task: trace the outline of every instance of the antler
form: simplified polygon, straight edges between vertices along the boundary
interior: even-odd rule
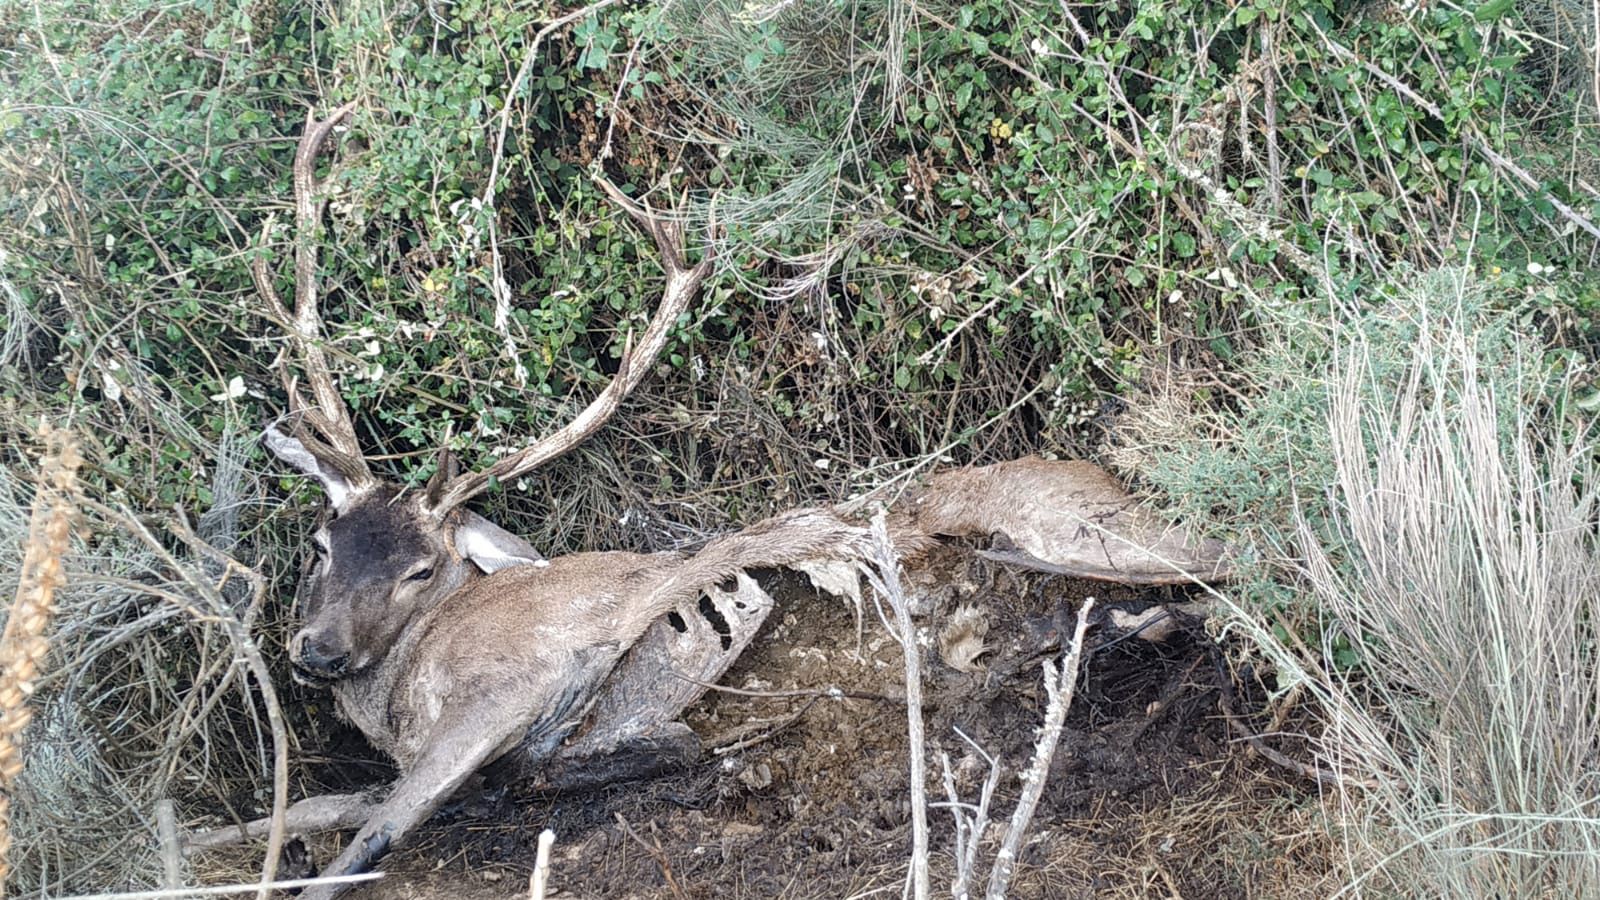
[[[375,482],[362,454],[346,406],[333,381],[322,344],[322,323],[318,303],[317,232],[328,199],[324,184],[315,174],[316,161],[333,130],[357,107],[354,101],[335,110],[326,120],[317,120],[313,111],[308,111],[306,125],[297,147],[293,165],[293,186],[295,205],[294,262],[294,308],[292,316],[277,293],[264,256],[257,256],[251,267],[256,286],[274,314],[289,331],[300,356],[300,365],[311,390],[314,406],[304,404],[285,360],[279,359],[280,372],[289,400],[290,410],[299,417],[292,427],[297,437],[317,455],[336,467],[355,490]],[[269,236],[273,223],[270,218],[263,230],[264,240]]]
[[[647,374],[651,363],[664,348],[669,331],[712,269],[712,257],[709,247],[700,263],[690,267],[684,257],[682,229],[679,223],[658,216],[647,206],[631,200],[601,174],[595,179],[603,191],[653,237],[661,256],[667,279],[659,306],[636,344],[630,335],[618,371],[606,388],[568,424],[485,470],[456,476],[437,492],[431,510],[440,516],[484,490],[492,481],[510,479],[530,471],[572,449],[600,427]]]

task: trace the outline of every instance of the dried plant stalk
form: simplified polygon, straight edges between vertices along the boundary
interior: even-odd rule
[[[41,433],[51,450],[43,461],[18,586],[0,642],[0,897],[4,896],[9,867],[11,794],[23,767],[22,739],[33,714],[27,702],[33,691],[33,682],[50,646],[45,633],[54,610],[54,593],[65,582],[62,560],[68,550],[77,471],[82,462],[75,444],[66,432],[53,432],[47,428]]]

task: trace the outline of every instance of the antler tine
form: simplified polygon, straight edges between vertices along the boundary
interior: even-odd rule
[[[294,257],[294,304],[292,316],[274,290],[263,258],[252,267],[257,287],[274,312],[290,330],[314,404],[307,408],[300,400],[287,365],[280,369],[292,409],[301,413],[301,422],[317,432],[320,446],[341,458],[339,467],[357,485],[374,480],[362,454],[346,406],[335,385],[321,341],[323,329],[319,306],[319,295],[317,231],[328,199],[324,184],[316,175],[316,162],[332,133],[359,105],[354,100],[333,111],[326,119],[317,120],[314,110],[308,111],[306,124],[296,149],[292,170],[295,211]]]
[[[636,342],[630,334],[617,373],[597,397],[565,426],[482,471],[460,475],[444,487],[432,511],[439,516],[484,490],[494,480],[504,480],[522,475],[572,449],[603,425],[629,393],[643,380],[653,361],[661,353],[671,329],[712,269],[713,262],[709,245],[701,262],[690,267],[685,260],[681,226],[656,215],[650,208],[627,197],[605,177],[597,174],[594,179],[608,197],[651,234],[661,255],[667,279],[658,308]]]

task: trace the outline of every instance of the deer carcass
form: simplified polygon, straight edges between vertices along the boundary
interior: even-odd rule
[[[267,431],[266,445],[283,460],[322,483],[332,515],[312,539],[318,556],[290,656],[297,679],[331,686],[341,711],[399,764],[403,776],[387,795],[314,798],[291,809],[291,827],[309,830],[360,825],[355,839],[324,874],[343,875],[365,870],[485,764],[581,782],[585,765],[613,758],[687,758],[699,752],[693,735],[672,720],[740,655],[772,603],[742,571],[749,567],[856,561],[862,554],[864,532],[828,510],[794,511],[713,541],[694,556],[588,552],[546,561],[530,545],[461,506],[495,480],[513,479],[573,447],[600,426],[641,378],[710,268],[684,262],[681,230],[630,201],[603,179],[600,186],[653,236],[668,276],[660,305],[638,342],[630,342],[615,378],[570,424],[480,472],[455,476],[444,458],[427,488],[409,493],[372,475],[321,351],[313,229],[322,215],[323,195],[313,167],[324,141],[349,107],[323,121],[309,120],[295,159],[296,232],[294,309],[281,302],[262,262],[255,280],[271,311],[288,327],[314,402],[307,405],[285,369],[292,412],[287,428]],[[1219,574],[1217,557],[1144,518],[1109,477],[1090,464],[1025,460],[938,475],[890,520],[896,542],[913,551],[941,534],[1002,533],[1018,548],[1007,558],[1056,571],[1148,584]],[[694,607],[702,594],[712,601],[724,626],[714,630]],[[191,840],[192,848],[222,843],[239,832],[230,829]],[[669,625],[663,617],[679,606],[686,610]],[[305,896],[331,897],[338,889],[322,888]]]
[[[792,513],[713,542],[697,555],[581,554],[547,562],[533,547],[461,506],[495,481],[516,478],[573,447],[601,425],[642,378],[708,272],[712,262],[686,263],[680,227],[633,202],[601,178],[600,187],[652,235],[667,273],[662,298],[647,328],[628,348],[611,383],[566,426],[478,472],[456,475],[446,455],[425,490],[409,492],[373,476],[323,354],[314,234],[327,198],[314,166],[330,134],[353,108],[346,106],[324,120],[308,119],[294,161],[295,233],[293,309],[280,300],[263,257],[253,268],[258,290],[289,335],[313,402],[305,403],[286,362],[283,375],[292,410],[285,428],[269,428],[264,442],[281,459],[322,483],[332,514],[312,540],[318,556],[289,656],[297,679],[331,686],[340,710],[401,765],[402,779],[381,804],[368,797],[316,798],[292,809],[291,826],[324,827],[363,821],[355,842],[328,868],[326,875],[362,871],[449,796],[463,778],[502,755],[523,770],[558,756],[580,780],[583,760],[624,754],[642,743],[683,755],[686,729],[671,729],[671,720],[736,658],[771,603],[741,571],[748,566],[784,565],[812,554],[848,555],[860,532],[824,511]],[[704,591],[717,610],[721,631],[707,625],[693,602]],[[689,604],[676,629],[659,621],[675,604]],[[560,747],[592,705],[594,713],[579,740]],[[191,848],[222,842],[228,831],[191,840]],[[645,639],[618,669],[618,659],[651,627]],[[716,589],[731,575],[733,590]],[[662,664],[687,677],[672,678]]]

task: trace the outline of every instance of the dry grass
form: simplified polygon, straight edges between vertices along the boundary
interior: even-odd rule
[[[1184,405],[1194,390],[1178,376],[1156,386],[1170,401],[1133,416],[1124,460],[1167,490],[1191,521],[1208,516],[1256,561],[1251,579],[1219,598],[1226,632],[1245,637],[1256,666],[1283,698],[1297,697],[1321,729],[1314,742],[1324,765],[1344,775],[1335,790],[1341,895],[1411,896],[1424,884],[1432,897],[1600,896],[1600,535],[1600,469],[1593,418],[1567,399],[1582,366],[1552,367],[1544,342],[1499,305],[1515,298],[1489,294],[1462,270],[1410,277],[1360,305],[1265,309],[1262,348],[1228,410],[1191,414]]]
[[[1348,790],[1342,798],[1355,850],[1348,892],[1400,890],[1424,882],[1453,897],[1600,896],[1600,673],[1596,659],[1600,624],[1600,540],[1595,531],[1600,485],[1591,426],[1553,418],[1525,398],[1493,392],[1485,368],[1538,362],[1482,358],[1472,336],[1443,321],[1428,330],[1400,393],[1388,404],[1361,400],[1375,375],[1360,343],[1340,354],[1331,419],[1340,545],[1329,546],[1304,530],[1308,578],[1327,612],[1361,647],[1360,679],[1329,683],[1327,750],[1345,770],[1379,776],[1376,790]]]
[[[237,448],[215,447],[214,504],[197,524],[204,543],[177,518],[130,515],[88,497],[95,457],[87,453],[84,495],[78,498],[81,529],[59,556],[63,580],[54,598],[59,610],[50,640],[52,666],[37,677],[23,770],[14,787],[11,860],[13,889],[46,896],[159,886],[168,880],[159,855],[156,807],[162,799],[176,800],[183,825],[197,807],[235,809],[241,817],[255,818],[273,790],[273,742],[259,692],[251,690],[237,639],[252,624],[269,629],[243,569],[215,548],[234,546],[241,536],[240,509],[260,493],[256,481],[223,461],[237,457]],[[48,470],[0,469],[0,589],[13,590],[24,567],[19,552],[29,531],[25,513]]]

